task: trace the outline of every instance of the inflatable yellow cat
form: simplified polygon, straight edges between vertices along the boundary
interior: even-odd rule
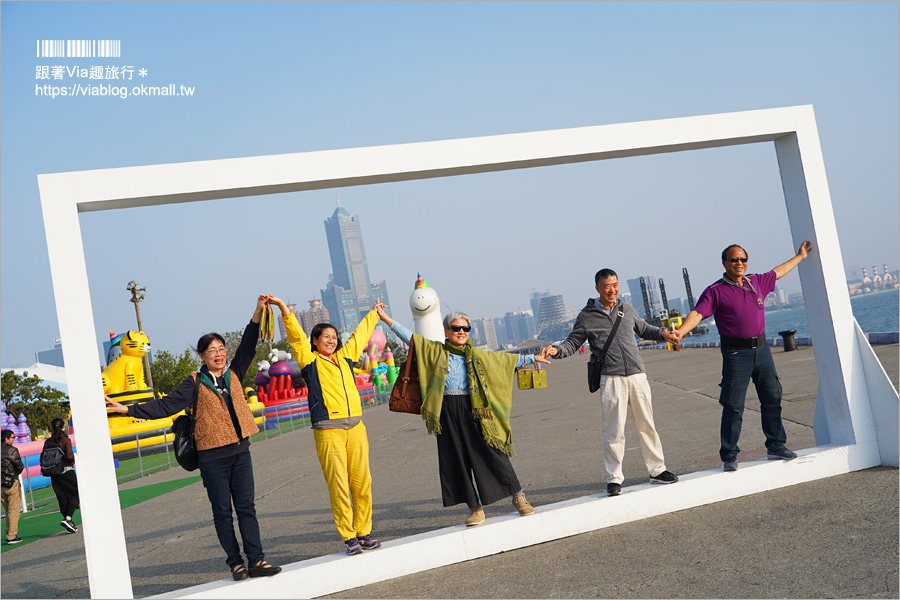
[[[146,400],[153,397],[153,392],[147,385],[144,373],[143,358],[150,350],[149,338],[142,332],[129,331],[120,342],[122,353],[102,371],[102,380],[104,393],[122,403],[130,404],[137,400]]]

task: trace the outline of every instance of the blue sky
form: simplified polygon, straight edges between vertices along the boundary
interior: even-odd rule
[[[811,104],[815,109],[845,265],[897,267],[899,245],[898,126],[900,79],[897,2],[671,2],[331,3],[303,2],[1,2],[0,7],[0,87],[0,322],[2,367],[28,366],[58,335],[36,176],[47,173],[439,140]],[[592,274],[602,266],[616,269],[622,280],[648,273],[665,278],[669,297],[684,296],[680,269],[689,268],[695,295],[720,274],[719,251],[734,241],[749,249],[751,270],[764,271],[793,255],[773,145],[765,144],[595,163],[252,198],[83,214],[81,219],[98,342],[136,325],[125,284],[132,279],[148,288],[141,315],[154,348],[180,352],[205,332],[237,330],[248,320],[257,293],[269,292],[304,305],[325,286],[330,269],[323,222],[340,202],[361,217],[371,278],[387,280],[394,316],[411,326],[407,302],[417,271],[422,271],[447,305],[476,317],[527,308],[531,288],[563,294],[568,309],[578,309],[593,292]],[[191,97],[40,97],[34,92],[37,84],[184,85],[196,88]],[[121,39],[121,59],[36,58],[35,42],[42,39]],[[35,81],[35,68],[39,66],[132,66],[132,81]],[[794,273],[782,281],[789,291],[800,290]]]

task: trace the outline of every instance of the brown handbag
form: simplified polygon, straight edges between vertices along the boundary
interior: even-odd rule
[[[411,338],[406,361],[401,369],[401,373],[395,382],[389,400],[389,410],[395,412],[401,412],[415,414],[421,414],[422,401],[418,375],[416,353]]]

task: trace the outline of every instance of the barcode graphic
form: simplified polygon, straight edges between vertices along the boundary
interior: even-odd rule
[[[88,58],[99,57],[121,57],[121,40],[37,40],[37,58],[75,58],[84,57]]]

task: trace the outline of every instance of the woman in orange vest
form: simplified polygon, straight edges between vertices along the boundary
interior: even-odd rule
[[[194,435],[199,457],[199,468],[211,504],[217,536],[227,555],[226,561],[235,580],[275,575],[282,569],[265,562],[255,508],[254,478],[249,448],[251,436],[259,431],[243,394],[241,380],[255,357],[261,315],[267,304],[267,296],[260,295],[250,323],[246,327],[232,361],[228,365],[224,338],[217,333],[209,333],[199,339],[196,350],[203,363],[199,370],[191,374],[171,394],[142,403],[126,406],[107,398],[108,402],[116,412],[143,419],[158,419],[173,415],[192,405],[195,385],[199,385]],[[247,561],[245,565],[233,526],[232,502],[236,513]]]

